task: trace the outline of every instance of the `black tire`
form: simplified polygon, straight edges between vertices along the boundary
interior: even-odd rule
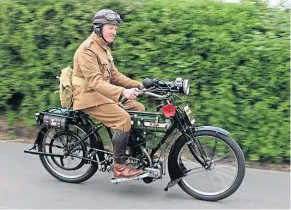
[[[236,176],[230,187],[224,191],[218,194],[213,195],[200,193],[198,192],[199,190],[194,191],[194,190],[190,188],[184,180],[184,178],[179,181],[178,184],[182,190],[191,196],[195,198],[200,200],[213,201],[217,201],[226,198],[234,193],[240,186],[244,178],[245,174],[245,161],[243,153],[237,143],[231,138],[222,134],[212,131],[209,130],[205,131],[198,131],[194,133],[194,137],[213,137],[218,139],[224,142],[232,151],[237,161],[237,171]],[[171,179],[175,179],[182,170],[186,171],[184,165],[180,163],[178,159],[181,150],[183,150],[185,143],[184,138],[182,135],[176,142],[173,146],[172,151],[169,158],[169,174]],[[181,170],[178,173],[177,170]]]
[[[98,168],[98,164],[93,162],[89,163],[90,165],[88,170],[83,174],[77,177],[67,177],[56,172],[50,164],[47,158],[50,156],[40,155],[39,155],[41,162],[44,167],[52,176],[61,181],[69,183],[80,183],[85,181],[91,178],[96,172]],[[50,151],[45,151],[44,145],[46,144],[45,139],[46,141],[47,134],[53,129],[49,129],[43,137],[39,142],[38,147],[38,151],[41,152],[48,152]],[[77,139],[80,139],[76,133],[72,132],[69,131],[69,134]],[[79,129],[84,130],[81,126],[77,125],[72,125]],[[82,160],[80,164],[83,166],[85,165],[84,160]],[[66,132],[62,131],[58,131],[58,134],[63,134]],[[85,143],[81,143],[81,148],[85,147]],[[80,167],[79,165],[76,169],[77,169],[81,168]],[[54,158],[52,162],[55,162]],[[57,167],[59,167],[58,164]]]

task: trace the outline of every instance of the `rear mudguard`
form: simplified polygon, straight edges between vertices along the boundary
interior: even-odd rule
[[[169,151],[168,166],[168,170],[171,181],[173,181],[182,177],[185,175],[181,169],[182,167],[183,169],[183,163],[182,165],[178,163],[176,154],[175,156],[174,154],[175,152],[173,151],[176,151],[177,145],[180,140],[180,138],[184,138],[182,134],[175,142],[172,146],[170,152]],[[197,131],[213,131],[224,135],[229,136],[230,131],[229,133],[227,130],[217,127],[213,126],[201,126],[197,127],[193,127],[194,132]]]
[[[43,123],[40,127],[38,132],[37,135],[36,139],[34,143],[34,147],[35,147],[40,144],[40,142],[44,137],[46,134],[48,130],[47,125],[46,127]]]
[[[93,135],[91,135],[90,140],[90,144],[91,148],[99,149],[100,150],[104,150],[104,146],[101,138],[98,132]],[[39,145],[41,141],[45,136],[47,132],[49,129],[46,125],[42,124],[39,129],[36,140],[35,140],[33,148],[37,149],[36,148],[38,144]],[[97,152],[99,160],[102,161],[104,160],[104,153],[102,152]],[[93,138],[91,137],[94,136]]]

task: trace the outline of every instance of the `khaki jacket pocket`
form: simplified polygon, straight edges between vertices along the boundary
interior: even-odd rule
[[[100,69],[102,73],[102,77],[104,81],[110,81],[111,75],[110,67],[110,63],[108,59],[106,57],[105,59],[101,59],[100,62],[101,62]]]

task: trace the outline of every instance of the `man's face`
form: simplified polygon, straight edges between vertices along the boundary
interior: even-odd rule
[[[103,27],[102,31],[103,37],[104,38],[106,42],[111,43],[114,41],[118,27],[118,26],[113,25],[109,24],[105,24]]]

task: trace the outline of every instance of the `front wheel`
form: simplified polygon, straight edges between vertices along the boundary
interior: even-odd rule
[[[193,136],[189,135],[188,136],[192,141],[187,144],[182,135],[173,146],[171,154],[169,158],[169,174],[172,180],[177,178],[177,174],[183,177],[178,183],[182,190],[183,190],[188,194],[200,200],[215,201],[223,199],[234,193],[239,187],[244,179],[245,171],[245,161],[244,156],[240,148],[236,142],[228,136],[213,131],[208,130],[204,131],[198,131],[193,134]],[[197,160],[197,158],[203,160],[204,166],[201,165]],[[193,153],[195,153],[197,157],[195,158]]]

